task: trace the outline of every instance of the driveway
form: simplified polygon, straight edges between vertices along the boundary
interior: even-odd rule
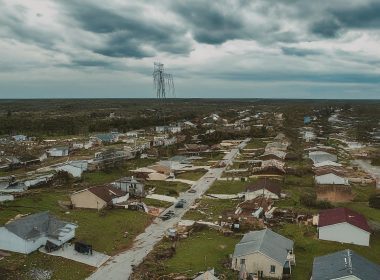
[[[156,218],[151,225],[147,227],[143,233],[136,237],[135,241],[132,248],[111,258],[108,262],[91,275],[88,279],[93,280],[102,280],[106,279],[111,280],[128,280],[132,272],[132,267],[139,265],[154,247],[163,237],[168,229],[173,227],[180,221],[183,216],[190,208],[190,206],[194,204],[195,200],[201,197],[213,183],[216,180],[221,177],[222,174],[226,167],[211,169],[191,187],[197,191],[194,193],[189,193],[187,192],[181,193],[178,199],[183,199],[187,201],[184,206],[184,208],[174,208],[174,206],[170,207],[161,214],[164,214],[171,210],[175,212],[174,217],[166,221]],[[238,149],[232,149],[224,158],[225,163],[230,164],[238,152]],[[247,139],[239,145],[239,148],[243,148],[250,139]]]

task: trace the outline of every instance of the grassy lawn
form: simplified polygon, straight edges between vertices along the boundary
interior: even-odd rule
[[[13,254],[9,257],[7,257],[0,262],[0,267],[1,273],[0,279],[17,280],[24,280],[37,279],[30,274],[33,269],[39,269],[53,272],[51,279],[56,280],[82,280],[89,276],[94,269],[92,267],[76,262],[58,257],[51,256],[37,252],[35,252],[29,255]]]
[[[207,193],[212,194],[237,194],[244,191],[248,185],[254,182],[256,180],[245,181],[247,182],[237,181],[232,181],[216,180],[212,185],[207,192]]]
[[[207,171],[203,169],[200,170],[188,171],[187,171],[183,173],[180,173],[177,175],[176,176],[177,179],[183,179],[188,180],[195,181],[199,180],[202,176],[206,174]]]
[[[292,280],[300,280],[309,279],[311,274],[313,261],[314,257],[323,255],[346,249],[351,249],[363,256],[376,263],[380,263],[380,254],[378,253],[380,250],[380,233],[374,234],[371,237],[370,250],[368,247],[349,244],[343,244],[336,242],[324,241],[316,239],[316,229],[315,227],[300,226],[295,224],[287,224],[282,228],[277,230],[278,232],[295,241],[296,266],[294,268],[292,275]],[[309,235],[315,234],[313,237]]]
[[[143,198],[143,200],[142,201],[148,206],[156,207],[161,208],[167,208],[171,206],[172,204],[172,203],[164,201],[157,200],[155,199]]]
[[[239,242],[240,238],[232,237],[226,237],[214,230],[205,229],[199,232],[195,232],[188,238],[180,241],[177,245],[176,252],[173,257],[165,261],[164,263],[167,273],[177,273],[186,274],[187,276],[191,276],[201,271],[207,270],[207,268],[214,267],[217,273],[222,273],[231,277],[233,275],[231,271],[224,268],[222,262],[227,259],[229,254],[233,253],[235,244]],[[235,279],[233,278],[224,278],[227,279]]]
[[[254,140],[253,138],[250,142],[249,141],[245,147],[245,149],[252,149],[265,148],[267,144],[267,142],[264,142],[262,139],[256,138]]]
[[[181,182],[177,182],[169,181],[170,182],[164,181],[149,181],[146,186],[146,189],[155,187],[155,194],[158,194],[172,196],[178,196],[180,192],[184,192],[190,188],[190,185]]]
[[[203,198],[199,201],[199,205],[197,209],[191,209],[184,215],[183,219],[197,220],[212,221],[217,221],[219,216],[221,216],[227,212],[234,211],[236,207],[240,200],[223,200],[217,199]]]
[[[225,154],[220,152],[213,152],[211,153],[203,154],[199,155],[203,158],[201,159],[192,161],[192,164],[196,166],[201,166],[210,165],[209,161],[218,161],[224,158]]]

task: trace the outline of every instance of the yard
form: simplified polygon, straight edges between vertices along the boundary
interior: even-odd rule
[[[239,181],[234,181],[216,180],[208,190],[207,193],[210,194],[237,194],[241,192],[244,192],[247,186],[255,181],[256,180],[244,181],[245,182]]]
[[[255,138],[253,139],[249,142],[247,144],[245,147],[245,149],[254,149],[265,148],[268,142],[269,141],[265,141],[264,143],[264,140],[259,138]]]
[[[182,179],[194,181],[198,181],[201,177],[205,175],[207,171],[204,169],[197,169],[199,170],[188,171],[181,173],[180,173],[177,175],[176,176],[177,179]]]
[[[183,219],[196,220],[213,221],[217,221],[220,216],[226,213],[235,211],[236,206],[239,204],[240,200],[233,200],[229,199],[225,200],[217,199],[203,198],[198,201],[199,205],[198,205],[197,209],[191,209],[184,215]]]
[[[205,166],[213,164],[208,161],[218,161],[223,159],[225,155],[224,153],[220,152],[213,152],[209,153],[204,153],[199,156],[203,158],[192,161],[192,164],[196,166]]]
[[[158,194],[172,196],[178,196],[180,192],[184,192],[190,188],[190,185],[181,182],[173,181],[150,181],[145,185],[146,190],[150,188],[155,188],[154,194]]]
[[[223,261],[228,261],[228,255],[233,253],[235,244],[239,242],[240,238],[232,237],[226,237],[214,230],[209,229],[205,229],[201,231],[193,233],[190,237],[179,242],[176,248],[176,252],[173,257],[164,262],[165,268],[167,273],[177,273],[186,274],[187,276],[191,276],[201,271],[204,271],[211,267],[215,268],[217,273],[222,273],[226,276],[233,277],[234,273],[228,269],[223,267]],[[234,278],[225,278],[229,280]]]

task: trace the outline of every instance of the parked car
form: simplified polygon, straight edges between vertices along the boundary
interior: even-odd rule
[[[191,189],[187,191],[190,193],[196,193],[196,190],[195,189]]]

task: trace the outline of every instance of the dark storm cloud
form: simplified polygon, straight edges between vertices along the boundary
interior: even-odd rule
[[[342,1],[342,4],[338,6],[327,7],[326,9],[322,10],[319,16],[323,19],[312,22],[310,26],[310,31],[317,35],[328,38],[335,38],[342,34],[343,31],[354,29],[380,29],[380,2],[368,2],[358,6],[345,5]]]
[[[106,40],[106,45],[93,51],[105,56],[116,57],[129,57],[140,58],[154,56],[157,51],[161,51],[178,54],[187,54],[191,49],[191,44],[184,36],[186,32],[184,28],[175,23],[171,24],[145,17],[139,9],[128,10],[123,12],[111,10],[94,5],[96,4],[80,1],[71,1],[67,2],[62,2],[68,11],[68,15],[74,18],[83,29],[104,36]]]

